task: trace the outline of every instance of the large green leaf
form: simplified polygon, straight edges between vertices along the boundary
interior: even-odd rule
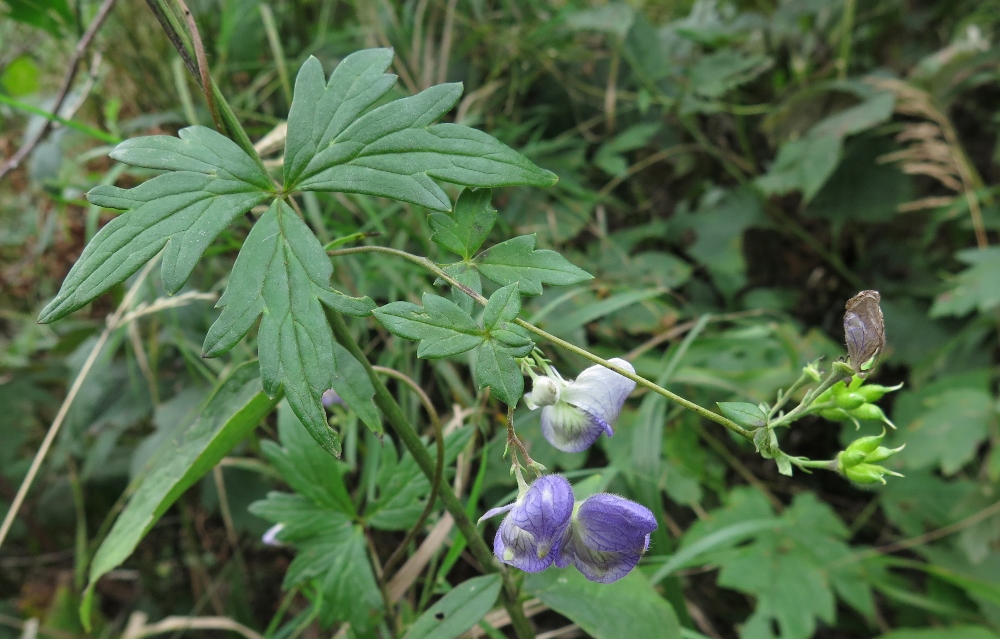
[[[229,285],[217,304],[225,308],[209,331],[204,344],[204,356],[213,357],[232,349],[262,315],[257,338],[262,382],[265,391],[273,397],[283,388],[292,408],[313,437],[331,454],[340,455],[339,436],[329,427],[321,399],[322,393],[338,382],[338,365],[333,336],[321,304],[342,312],[365,316],[374,305],[369,298],[351,298],[330,288],[331,264],[319,242],[301,219],[282,201],[276,200],[251,230],[237,258]]]
[[[489,612],[499,595],[502,582],[499,574],[494,573],[470,579],[457,586],[422,614],[410,628],[403,639],[455,639],[471,628]]]
[[[88,627],[93,603],[93,588],[99,578],[122,563],[134,550],[143,537],[184,491],[204,475],[274,408],[275,401],[261,393],[255,365],[248,363],[239,367],[215,390],[198,417],[161,450],[124,510],[97,551],[90,566],[89,581],[81,608],[81,618]]]
[[[374,310],[375,317],[392,333],[411,340],[419,340],[418,356],[424,358],[440,358],[460,354],[478,346],[483,340],[483,331],[469,313],[447,299],[426,292],[422,298],[423,306],[407,302],[394,302]]]
[[[382,74],[392,60],[392,50],[362,50],[344,59],[327,82],[320,62],[312,57],[303,65],[296,80],[293,102],[289,116],[286,149],[285,189],[365,193],[413,203],[438,211],[451,211],[450,200],[435,180],[476,187],[494,187],[514,185],[548,186],[556,182],[556,175],[537,167],[523,156],[485,133],[457,124],[431,124],[452,109],[463,91],[460,84],[439,84],[411,97],[399,99],[365,112],[395,84],[395,77]]]
[[[695,523],[683,537],[680,553],[691,553],[699,564],[714,564],[719,566],[718,584],[757,598],[756,611],[746,622],[742,636],[753,637],[769,636],[771,625],[776,622],[782,639],[805,639],[814,635],[817,618],[829,623],[834,621],[836,596],[868,617],[873,611],[871,593],[862,573],[864,567],[856,563],[842,561],[853,552],[846,542],[848,531],[829,507],[808,493],[799,494],[780,518],[775,516],[769,504],[760,494],[747,489],[732,490],[728,506],[712,513],[712,518]],[[724,539],[731,543],[744,533],[752,534],[753,542],[734,548],[725,548],[721,543],[710,549],[708,540]],[[750,524],[738,536],[728,537],[734,526],[746,522],[760,522],[759,526]]]
[[[669,639],[680,637],[680,628],[675,614],[669,603],[663,599],[639,571],[634,571],[622,579],[611,584],[602,584],[591,582],[573,568],[561,569],[551,568],[543,572],[528,575],[524,583],[523,590],[539,599],[551,608],[577,624],[587,633],[596,639],[644,638]]]
[[[877,639],[1000,639],[1000,635],[987,627],[962,625],[943,628],[915,628],[899,629],[882,635]]]
[[[426,503],[426,497],[430,490],[430,482],[420,469],[412,455],[407,452],[398,463],[392,463],[396,455],[388,449],[384,464],[380,469],[378,480],[378,497],[367,509],[364,516],[370,526],[384,530],[405,530],[411,527],[417,520]],[[444,463],[446,468],[454,461],[470,439],[473,429],[463,428],[445,437],[445,456]],[[427,450],[430,455],[436,456],[436,445]]]
[[[986,313],[1000,306],[1000,247],[992,247],[985,249],[969,249],[957,252],[956,257],[969,267],[954,277],[947,291],[938,296],[930,311],[931,317],[956,316],[963,316],[975,310],[981,313]]]
[[[180,130],[179,138],[164,136],[141,137],[123,142],[111,153],[111,157],[126,164],[169,171],[128,190],[110,186],[99,186],[88,192],[88,199],[97,206],[126,211],[97,232],[65,279],[58,294],[42,311],[38,321],[45,323],[56,320],[80,308],[129,277],[166,246],[161,269],[163,285],[169,293],[177,292],[184,284],[207,247],[233,220],[272,195],[273,185],[253,160],[229,139],[207,128],[195,126]]]
[[[273,492],[267,498],[250,505],[251,512],[273,523],[284,525],[276,537],[280,542],[293,546],[297,553],[286,573],[283,585],[285,589],[312,582],[322,592],[323,603],[318,617],[325,627],[337,622],[347,621],[358,630],[370,628],[377,623],[385,608],[368,559],[364,530],[346,514],[319,504],[301,495]]]
[[[480,253],[475,259],[475,264],[483,276],[492,281],[503,286],[517,282],[521,293],[528,295],[539,295],[542,291],[542,285],[570,285],[592,279],[592,275],[572,264],[557,252],[543,249],[536,249],[536,236],[533,234],[516,237],[496,245]]]

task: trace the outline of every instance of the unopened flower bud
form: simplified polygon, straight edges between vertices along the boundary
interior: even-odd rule
[[[864,461],[868,463],[874,463],[883,461],[903,450],[905,444],[893,449],[882,446],[880,446],[866,456]]]
[[[866,453],[855,450],[856,451],[845,450],[840,453],[837,458],[838,466],[842,473],[847,468],[855,466],[864,462],[866,457]]]
[[[880,445],[885,435],[885,430],[883,429],[882,433],[878,435],[862,437],[854,441],[846,448],[845,452],[852,452],[856,451],[862,453],[866,456],[876,450]]]
[[[853,482],[860,484],[885,484],[884,474],[901,477],[903,476],[876,464],[862,463],[843,470],[844,475]]]
[[[864,404],[861,406],[849,411],[849,415],[853,417],[861,420],[880,421],[895,429],[896,427],[886,416],[879,406],[872,404]]]
[[[801,370],[803,373],[814,381],[817,382],[821,381],[821,373],[818,367],[819,360],[811,362]]]
[[[837,406],[846,410],[850,410],[855,409],[865,404],[866,402],[863,396],[855,392],[844,392],[839,394],[834,393],[834,401]]]
[[[857,394],[861,395],[867,402],[872,403],[877,401],[882,398],[885,394],[898,390],[903,387],[903,383],[898,384],[898,385],[890,387],[874,384],[862,386],[856,390]]]
[[[850,420],[850,415],[843,408],[832,408],[830,409],[824,409],[819,412],[820,416],[828,420],[841,422]]]
[[[547,376],[541,376],[534,380],[531,392],[527,399],[530,408],[549,406],[556,404],[559,400],[560,390],[556,381]]]

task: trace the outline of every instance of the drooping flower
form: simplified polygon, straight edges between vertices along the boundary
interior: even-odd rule
[[[657,522],[652,512],[644,506],[619,496],[600,492],[589,497],[577,505],[559,548],[555,563],[559,568],[573,564],[588,580],[601,583],[611,583],[627,575],[637,564],[649,545],[650,535],[657,527]]]
[[[554,447],[567,452],[577,452],[587,449],[604,433],[610,437],[614,434],[613,425],[618,418],[626,398],[634,389],[637,383],[599,364],[586,369],[573,381],[567,382],[555,373],[534,378],[532,392],[525,395],[525,403],[532,410],[542,406],[541,425],[543,435]],[[620,358],[613,358],[610,362],[634,374],[634,369],[630,363]]]
[[[261,540],[265,545],[279,547],[285,545],[277,539],[279,533],[285,528],[285,524],[279,523],[270,527],[263,535]]]
[[[503,513],[507,513],[494,538],[494,553],[500,561],[528,572],[539,572],[552,565],[569,523],[574,508],[574,500],[571,486],[564,477],[557,475],[547,475],[537,479],[514,503],[488,511],[479,521]]]

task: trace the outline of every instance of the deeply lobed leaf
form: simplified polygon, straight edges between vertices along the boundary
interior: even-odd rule
[[[234,219],[271,196],[272,184],[257,164],[229,139],[205,127],[189,127],[180,131],[179,138],[156,136],[128,140],[117,147],[110,156],[128,164],[170,171],[129,190],[101,185],[88,192],[88,199],[96,205],[126,211],[97,232],[65,279],[58,294],[42,311],[38,321],[45,323],[57,320],[82,307],[132,275],[165,247],[161,272],[164,286],[169,293],[177,292],[184,284],[207,247]]]
[[[237,258],[229,285],[217,304],[225,308],[209,331],[204,344],[205,357],[216,356],[234,347],[262,315],[258,339],[262,383],[265,391],[273,397],[282,387],[293,410],[315,439],[330,453],[339,455],[340,443],[337,434],[329,428],[320,398],[323,392],[332,387],[339,376],[333,336],[321,304],[347,314],[366,315],[374,306],[369,298],[351,298],[328,287],[333,267],[319,242],[301,219],[282,201],[276,200],[254,226]]]
[[[547,186],[554,183],[557,176],[534,165],[525,157],[485,133],[461,125],[432,123],[453,108],[463,90],[460,84],[439,84],[413,96],[396,100],[365,112],[392,88],[396,76],[382,74],[392,60],[391,49],[364,50],[345,57],[326,82],[320,63],[312,57],[304,64],[296,80],[292,107],[289,114],[286,147],[285,190],[341,191],[381,196],[416,204],[438,211],[450,211],[450,200],[435,180],[476,187],[494,187],[516,185]]]

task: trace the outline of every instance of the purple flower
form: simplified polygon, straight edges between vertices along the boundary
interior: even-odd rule
[[[614,433],[612,426],[618,418],[625,400],[635,387],[635,382],[601,365],[595,365],[584,370],[575,381],[568,382],[548,376],[538,377],[534,382],[532,392],[525,396],[525,402],[532,410],[542,405],[541,426],[543,435],[555,448],[568,452],[577,452],[587,449],[604,433],[611,437]],[[624,369],[634,373],[634,369],[628,361],[618,358],[609,361]]]
[[[559,568],[573,564],[588,580],[601,583],[611,583],[627,575],[637,564],[649,545],[650,533],[658,527],[653,512],[639,504],[613,494],[599,493],[589,497],[577,506],[562,540],[558,547],[555,563]]]
[[[334,404],[346,405],[344,401],[334,389],[327,389],[323,394],[321,400],[324,407],[330,409]]]
[[[560,475],[548,475],[538,479],[512,504],[488,511],[479,521],[503,513],[507,513],[496,534],[494,541],[494,553],[500,561],[528,572],[539,572],[552,565],[570,521],[574,505],[572,489],[568,481]]]

